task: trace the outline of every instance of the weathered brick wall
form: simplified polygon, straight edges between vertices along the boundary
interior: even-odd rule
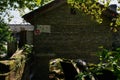
[[[88,61],[94,61],[95,58],[93,58],[95,54],[94,54],[98,49],[98,47],[102,45],[108,48],[111,47],[111,35],[109,27],[108,28],[109,21],[105,21],[103,24],[99,24],[93,20],[91,19],[89,15],[85,15],[85,14],[79,11],[76,12],[76,15],[71,14],[70,12],[70,8],[68,5],[64,4],[59,7],[56,8],[51,11],[46,12],[40,15],[34,16],[35,24],[38,25],[50,25],[51,27],[51,33],[40,33],[40,35],[34,36],[34,41],[35,49],[36,53],[55,53],[56,55],[56,57],[75,58],[80,58],[84,59]]]
[[[16,51],[16,52],[10,59],[6,60],[1,60],[0,63],[0,80],[21,80],[21,79],[23,75],[25,63],[25,59],[26,57],[23,52],[23,50],[18,50],[20,51]]]
[[[32,79],[39,80],[48,80],[48,64],[50,59],[53,58],[59,58],[57,57],[66,58],[71,58],[71,59],[75,58],[79,58],[88,62],[98,62],[98,58],[96,56],[96,51],[98,51],[98,47],[100,46],[104,46],[107,48],[111,48],[112,42],[112,35],[110,31],[109,25],[109,21],[105,18],[104,22],[102,24],[98,24],[98,23],[91,19],[89,15],[85,15],[85,14],[79,11],[76,12],[76,15],[71,14],[70,11],[70,5],[69,7],[66,3],[54,9],[52,7],[52,11],[50,8],[47,12],[43,12],[39,14],[39,12],[36,14],[34,14],[33,20],[36,31],[37,25],[50,25],[51,31],[50,33],[44,33],[42,32],[38,35],[34,35],[33,44],[34,42],[34,50],[35,52],[33,64],[31,70],[32,68],[31,74],[33,74],[33,75]]]
[[[40,37],[36,36],[37,39],[35,41],[35,45],[36,43],[35,48],[36,46],[35,51],[38,53],[57,53],[55,54],[59,56],[57,57],[61,57],[65,56],[63,57],[73,58],[77,58],[81,57],[80,58],[84,57],[84,59],[86,55],[86,57],[88,56],[89,58],[90,60],[90,56],[87,55],[92,55],[88,53],[91,53],[97,51],[99,46],[103,45],[107,47],[111,46],[110,37],[110,36],[109,32],[105,31],[93,31],[94,27],[93,29],[89,27],[87,29],[85,28],[81,28],[78,26],[70,26],[72,25],[67,26],[61,25],[62,26],[57,26],[57,27],[54,25],[52,30],[55,30],[52,32],[47,34],[43,33],[40,34]],[[57,29],[59,30],[56,30]],[[61,29],[63,30],[60,30]]]

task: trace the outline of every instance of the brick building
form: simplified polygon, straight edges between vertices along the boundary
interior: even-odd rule
[[[79,58],[84,60],[88,62],[97,62],[98,60],[96,56],[96,52],[100,49],[98,49],[99,46],[103,46],[109,49],[113,48],[112,47],[113,41],[113,33],[111,33],[109,25],[110,21],[110,16],[106,17],[104,17],[104,20],[102,24],[98,24],[95,20],[91,19],[91,16],[87,15],[81,11],[76,10],[76,11],[74,14],[72,11],[71,5],[67,4],[66,0],[56,0],[54,1],[53,1],[23,16],[23,17],[26,21],[32,23],[30,24],[34,25],[34,37],[33,41],[34,47],[34,52],[35,56],[37,56],[36,61],[37,65],[39,68],[39,76],[39,80],[47,80],[48,64],[50,59],[53,58],[59,58],[57,57],[64,58],[69,58],[74,59]],[[120,32],[117,32],[117,36],[119,36],[118,33]],[[116,40],[119,42],[118,37]],[[37,68],[36,72],[38,70]],[[42,78],[44,77],[45,79]]]

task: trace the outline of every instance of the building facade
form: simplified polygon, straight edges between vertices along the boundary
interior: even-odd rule
[[[34,35],[33,39],[34,49],[34,54],[36,58],[36,60],[35,62],[38,68],[34,70],[36,70],[35,74],[39,74],[38,75],[37,77],[41,80],[47,80],[48,66],[49,60],[55,58],[62,58],[75,59],[79,59],[77,58],[84,60],[88,62],[94,62],[94,63],[98,62],[98,57],[95,55],[97,54],[96,52],[100,49],[97,47],[103,46],[108,49],[112,49],[113,40],[112,33],[109,26],[110,22],[110,18],[104,16],[102,24],[98,24],[95,20],[91,19],[91,16],[84,13],[81,11],[77,10],[76,9],[74,13],[73,10],[69,4],[67,4],[66,0],[56,0],[52,2],[33,11],[23,16],[23,17],[26,21],[32,23],[30,24],[34,25]],[[118,40],[117,40],[118,42],[120,41]],[[39,72],[39,73],[37,72],[38,70]]]

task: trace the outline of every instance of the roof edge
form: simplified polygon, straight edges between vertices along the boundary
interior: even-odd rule
[[[52,8],[57,7],[64,3],[67,3],[67,0],[55,0],[51,2],[43,6],[42,6],[37,9],[33,10],[32,12],[28,13],[21,17],[25,19],[23,20],[27,20],[25,21],[32,23],[30,24],[34,24],[32,21],[32,20],[35,14],[36,15],[41,14],[49,10],[49,8]]]

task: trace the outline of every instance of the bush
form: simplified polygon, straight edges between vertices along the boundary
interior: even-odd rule
[[[11,31],[10,33],[9,28],[6,23],[3,22],[3,20],[0,20],[0,55],[6,54],[7,56],[7,51],[6,47],[8,45],[6,43],[10,40],[11,36]],[[0,57],[2,57],[1,55]]]

